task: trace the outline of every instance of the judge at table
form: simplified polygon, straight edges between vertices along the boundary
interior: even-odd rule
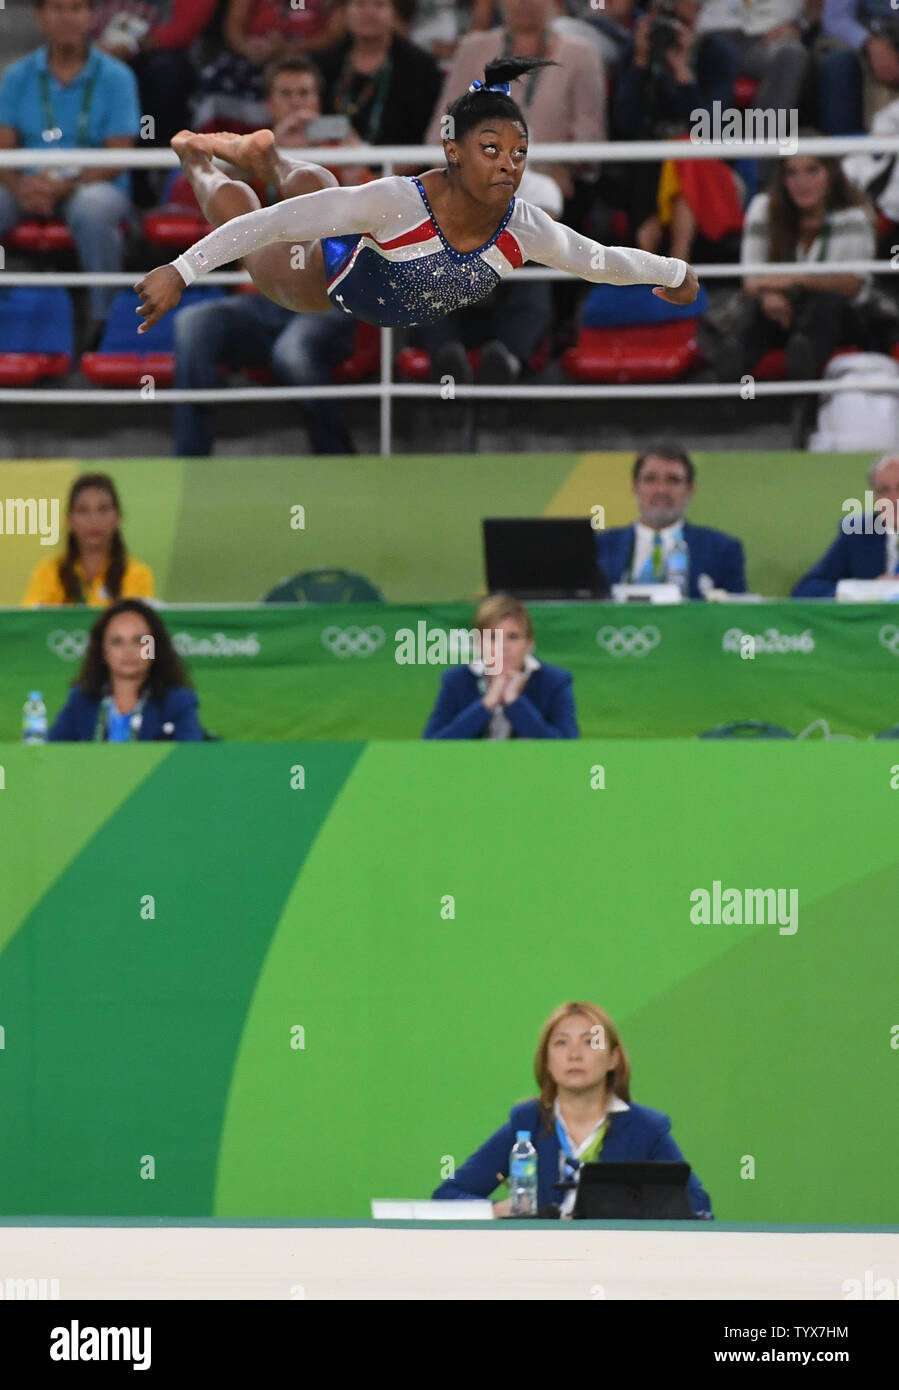
[[[827,551],[797,583],[792,591],[792,598],[834,598],[838,582],[845,579],[894,579],[899,572],[899,559],[896,517],[899,504],[899,454],[884,455],[872,465],[868,473],[868,488],[873,492],[874,510],[861,518],[845,510],[839,533]]]
[[[576,1192],[558,1188],[559,1178],[574,1179],[580,1164],[588,1162],[686,1161],[672,1135],[669,1116],[630,1100],[630,1063],[613,1021],[604,1010],[588,1002],[570,1002],[557,1007],[542,1026],[534,1065],[539,1097],[513,1106],[507,1121],[433,1193],[433,1199],[487,1199],[509,1174],[509,1158],[519,1130],[529,1131],[538,1156],[538,1209],[559,1205],[563,1216],[570,1215]],[[711,1201],[694,1172],[688,1180],[688,1197],[695,1216],[711,1219]],[[494,1217],[509,1217],[509,1198],[494,1202]]]

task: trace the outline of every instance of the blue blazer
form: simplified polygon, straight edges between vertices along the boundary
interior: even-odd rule
[[[203,741],[204,733],[198,718],[198,700],[196,692],[191,689],[178,687],[167,690],[161,702],[150,699],[145,706],[137,741],[159,741],[167,737],[175,741]],[[67,700],[48,733],[48,741],[92,741],[102,700],[88,698],[77,685],[70,690]],[[163,735],[162,726],[170,722],[175,727],[171,735]]]
[[[518,698],[503,708],[513,727],[515,736],[522,738],[579,738],[574,704],[571,674],[562,668],[547,664],[543,664],[531,674]],[[477,679],[466,665],[451,668],[444,673],[435,705],[424,732],[424,739],[473,739],[486,736],[491,714],[483,705]]]
[[[695,526],[686,521],[683,526],[683,536],[689,550],[688,593],[690,598],[701,598],[698,581],[700,575],[707,574],[716,586],[732,593],[746,593],[746,584],[743,549],[740,541],[712,528]],[[596,531],[597,558],[610,585],[621,581],[629,567],[635,543],[635,525]]]
[[[556,1187],[561,1149],[554,1126],[549,1135],[542,1134],[539,1101],[531,1100],[512,1107],[508,1122],[498,1130],[457,1170],[454,1178],[444,1182],[431,1194],[434,1200],[488,1198],[497,1186],[497,1174],[508,1177],[510,1155],[518,1130],[528,1130],[537,1152],[538,1172],[538,1207],[561,1203],[564,1192]],[[671,1134],[669,1117],[660,1112],[630,1102],[629,1111],[611,1114],[600,1156],[600,1162],[651,1161],[686,1161]],[[688,1183],[689,1200],[695,1214],[711,1216],[710,1199],[695,1174],[691,1173]]]
[[[794,586],[791,596],[795,598],[833,597],[839,580],[852,578],[863,579],[877,579],[883,574],[886,563],[886,535],[845,533],[841,529],[836,539],[823,556]]]

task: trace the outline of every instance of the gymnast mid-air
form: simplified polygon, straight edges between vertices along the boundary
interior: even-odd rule
[[[674,305],[690,304],[700,289],[695,272],[683,261],[629,248],[606,247],[553,220],[547,213],[515,196],[527,162],[527,126],[510,92],[511,80],[543,64],[536,60],[510,58],[488,63],[484,77],[454,102],[445,119],[445,167],[416,176],[388,176],[359,186],[341,187],[328,169],[278,154],[270,129],[246,135],[180,133],[171,141],[203,212],[215,229],[170,263],[153,270],[137,284],[143,333],[177,304],[184,289],[203,274],[240,258],[259,291],[282,307],[299,312],[322,312],[337,306],[360,321],[381,326],[409,327],[429,323],[486,297],[506,274],[528,261],[572,273],[588,281],[619,285],[652,284],[656,295]],[[264,208],[250,185],[231,178],[212,163],[216,156],[234,165],[252,181],[275,187],[281,200]]]

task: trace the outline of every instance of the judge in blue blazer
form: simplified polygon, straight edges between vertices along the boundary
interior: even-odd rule
[[[638,520],[631,525],[596,532],[597,557],[607,582],[665,583],[669,555],[680,538],[688,548],[688,597],[703,598],[708,589],[717,588],[732,593],[746,593],[743,549],[739,540],[714,529],[693,525],[685,520],[686,507],[695,490],[695,468],[688,454],[675,444],[657,444],[635,460],[632,487],[637,504]]]
[[[897,552],[896,519],[899,506],[899,456],[886,455],[874,463],[868,473],[869,494],[865,500],[873,504],[844,515],[839,534],[826,552],[793,588],[791,596],[795,598],[834,597],[837,584],[844,579],[894,579],[899,569],[899,556]]]
[[[570,673],[564,669],[541,662],[533,655],[534,633],[530,615],[522,602],[501,593],[482,601],[474,617],[474,630],[481,634],[483,657],[464,666],[452,667],[444,674],[437,699],[423,736],[427,739],[579,738]]]
[[[124,599],[105,610],[91,630],[83,667],[48,735],[48,740],[69,742],[200,741],[206,737],[198,719],[197,697],[161,619],[150,606],[137,599]]]
[[[509,1156],[519,1130],[529,1131],[537,1154],[538,1208],[559,1206],[564,1217],[573,1209],[576,1192],[557,1187],[560,1180],[575,1180],[580,1164],[588,1162],[685,1161],[672,1135],[668,1116],[630,1100],[630,1064],[613,1021],[604,1010],[588,1002],[569,1002],[555,1009],[542,1028],[534,1062],[539,1098],[513,1106],[508,1120],[432,1194],[435,1200],[488,1198],[509,1175]],[[694,1216],[712,1219],[710,1198],[693,1172],[688,1181],[688,1195]],[[494,1202],[495,1217],[509,1216],[509,1198]]]

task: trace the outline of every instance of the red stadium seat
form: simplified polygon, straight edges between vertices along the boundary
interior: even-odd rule
[[[786,353],[784,348],[773,348],[764,353],[755,366],[751,374],[757,381],[777,381],[786,379]],[[861,350],[854,346],[846,346],[838,349],[831,355],[828,364],[838,356],[857,353]],[[893,352],[899,361],[899,346]]]
[[[71,369],[72,357],[67,353],[11,352],[0,354],[0,384],[7,387],[32,385],[43,378],[63,376]]]
[[[80,360],[81,373],[99,387],[137,388],[143,384],[141,378],[151,376],[156,387],[170,387],[174,378],[174,354],[167,352],[146,353],[128,352],[95,352],[83,354]]]
[[[431,364],[429,354],[423,349],[408,347],[400,350],[396,357],[396,373],[401,379],[416,383],[429,383],[431,375]],[[538,372],[546,366],[549,354],[549,344],[548,339],[539,346],[529,360],[528,367],[533,372]],[[479,368],[481,355],[480,349],[468,350],[468,357],[476,379]]]
[[[659,382],[677,379],[702,360],[696,337],[697,319],[686,319],[670,323],[608,328],[581,328],[577,343],[562,354],[561,366],[574,381],[624,383]]]
[[[182,249],[192,245],[210,232],[212,228],[199,211],[195,214],[188,210],[174,206],[155,209],[144,215],[142,227],[144,237],[153,246]]]
[[[74,243],[70,230],[65,223],[57,221],[44,221],[32,219],[21,222],[10,230],[3,240],[7,249],[31,254],[52,254],[74,249]]]
[[[742,76],[735,78],[734,87],[734,97],[735,105],[741,108],[749,107],[753,102],[760,84],[759,79]]]
[[[376,326],[361,322],[357,327],[353,351],[350,357],[334,369],[333,377],[336,384],[352,384],[380,369],[380,331]]]

